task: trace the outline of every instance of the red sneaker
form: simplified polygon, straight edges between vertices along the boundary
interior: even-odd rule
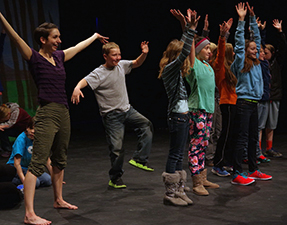
[[[248,175],[249,178],[260,180],[271,180],[272,178],[272,176],[270,175],[265,174],[260,171],[261,170],[257,170],[252,173],[249,172]]]
[[[236,172],[236,175],[235,173],[231,182],[233,184],[241,185],[246,186],[251,184],[255,182],[255,180],[244,175],[240,173],[238,175]]]

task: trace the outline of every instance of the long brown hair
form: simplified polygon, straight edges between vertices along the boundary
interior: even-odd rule
[[[242,70],[241,69],[241,73],[244,73],[249,72],[254,65],[259,65],[260,63],[259,59],[258,58],[254,59],[250,59],[252,58],[247,57],[247,51],[246,51],[249,46],[251,42],[255,42],[252,40],[245,40],[245,55],[244,66]]]
[[[235,76],[232,72],[230,68],[232,63],[233,63],[234,59],[233,47],[232,44],[228,43],[226,43],[225,46],[225,57],[224,61],[225,73],[225,78],[227,86],[229,90],[233,90],[236,86],[237,82],[237,78]]]
[[[163,56],[160,61],[159,65],[160,69],[158,78],[161,78],[163,71],[166,65],[168,65],[168,64],[176,59],[180,53],[183,47],[183,42],[176,39],[173,39],[168,45],[166,49],[163,54]],[[189,57],[187,57],[183,63],[181,68],[182,76],[183,76],[189,72],[190,68],[190,64]]]

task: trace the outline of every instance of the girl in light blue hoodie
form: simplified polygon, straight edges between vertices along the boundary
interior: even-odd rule
[[[235,36],[235,46],[234,50],[235,54],[235,60],[231,66],[231,70],[237,78],[236,93],[238,97],[236,105],[237,110],[235,118],[234,155],[233,165],[234,167],[234,174],[231,184],[248,185],[255,181],[255,179],[264,180],[268,180],[272,179],[272,176],[262,173],[258,168],[256,162],[256,147],[258,139],[258,112],[257,107],[258,101],[262,98],[263,90],[263,85],[262,72],[259,59],[258,61],[261,39],[255,15],[252,7],[250,7],[248,3],[239,3],[236,8],[239,18]],[[247,7],[250,15],[250,28],[254,33],[254,41],[248,40],[245,41],[244,36],[245,17],[247,12]],[[243,175],[242,166],[241,167],[243,151],[246,146],[248,146],[248,161],[249,171],[248,176]]]

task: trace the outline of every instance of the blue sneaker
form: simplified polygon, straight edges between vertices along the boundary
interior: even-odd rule
[[[216,167],[214,166],[211,171],[213,174],[223,177],[228,176],[230,176],[230,172],[229,174],[224,168]]]
[[[24,195],[24,186],[25,185],[21,184],[17,186],[18,191],[19,189]]]

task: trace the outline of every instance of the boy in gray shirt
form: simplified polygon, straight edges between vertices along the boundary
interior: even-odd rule
[[[130,105],[126,88],[125,75],[130,73],[132,69],[141,66],[145,60],[149,51],[148,42],[142,42],[141,45],[142,53],[136,60],[121,60],[121,54],[119,46],[113,41],[103,45],[103,56],[106,63],[98,67],[78,83],[73,92],[71,100],[74,104],[78,104],[80,101],[80,96],[84,97],[81,89],[88,86],[94,91],[99,107],[105,129],[110,152],[111,168],[109,172],[110,179],[109,186],[116,188],[126,188],[126,185],[122,181],[124,156],[123,141],[125,124],[133,127],[137,134],[138,138],[138,142],[137,149],[134,153],[132,159],[128,162],[132,165],[146,171],[153,171],[155,170],[148,165],[148,159],[152,143],[153,130],[152,123],[146,118],[138,112]]]

